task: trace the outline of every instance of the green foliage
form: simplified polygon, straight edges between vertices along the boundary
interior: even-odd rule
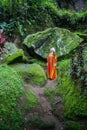
[[[51,3],[51,4],[45,6],[48,8],[48,12],[51,16],[55,25],[56,26],[70,29],[71,30],[77,30],[82,31],[80,30],[85,30],[87,26],[85,23],[86,23],[87,9],[86,11],[78,12],[77,12],[74,10],[71,11],[70,9],[70,11],[62,8],[63,9],[58,9],[56,6]]]
[[[1,24],[1,28],[2,28],[8,32],[8,34],[12,36],[14,32],[15,33],[19,33],[22,36],[24,36],[26,32],[26,27],[27,29],[26,25],[31,26],[31,24],[33,25],[36,21],[38,24],[37,20],[39,19],[40,21],[41,17],[40,19],[38,18],[43,16],[40,16],[39,9],[38,9],[39,7],[41,11],[40,11],[41,13],[43,9],[44,12],[43,7],[41,10],[41,6],[42,0],[36,0],[38,1],[34,0],[22,1],[21,0],[19,1],[9,0],[11,1],[7,0],[5,1],[0,1],[1,4],[0,5],[1,8],[0,13],[2,17],[2,19],[0,21],[2,22]],[[4,21],[6,22],[3,22]]]
[[[0,28],[2,28],[6,33],[7,31],[7,36],[9,37],[13,37],[13,33],[15,29],[16,31],[15,25],[16,27],[16,19],[11,19],[8,24],[6,21],[1,23],[0,24]]]
[[[16,129],[20,130],[21,125],[23,124],[23,120],[22,115],[20,109],[17,104],[20,99],[21,95],[23,94],[23,90],[22,85],[23,87],[23,82],[21,78],[20,78],[15,70],[11,68],[6,65],[2,65],[1,67],[0,65],[0,117],[1,115],[0,120],[0,129],[3,130],[13,130],[11,129],[18,130]]]
[[[39,102],[39,101],[34,92],[30,89],[26,90],[25,89],[25,93],[24,91],[26,97],[25,106],[24,104],[25,109],[31,110],[33,108],[40,103]]]
[[[69,78],[70,74],[70,59],[66,59],[68,60],[63,60],[60,62],[59,62],[57,67],[58,69],[59,80],[62,80],[62,77],[64,77],[68,76]]]
[[[87,26],[86,27],[86,23],[83,27],[82,23],[84,24],[86,20],[87,10],[82,12],[69,11],[63,9],[59,9],[57,6],[57,2],[56,0],[52,1],[54,0],[30,0],[26,1],[20,0],[19,1],[15,0],[2,0],[4,1],[0,1],[0,10],[1,18],[3,19],[0,19],[1,25],[0,27],[5,29],[11,37],[12,37],[14,33],[18,33],[19,35],[24,36],[27,34],[27,30],[29,33],[36,32],[38,31],[36,30],[42,30],[48,27],[58,26],[67,28],[76,29],[74,28],[78,29],[83,28],[84,30]]]
[[[26,31],[26,30],[23,25],[23,24],[18,21],[17,24],[18,29],[18,33],[22,36],[24,36],[24,34]]]
[[[77,122],[73,121],[66,121],[65,124],[65,129],[68,130],[84,130],[82,126]]]

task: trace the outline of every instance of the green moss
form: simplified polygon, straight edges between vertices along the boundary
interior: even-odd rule
[[[33,64],[28,65],[30,64],[19,64],[14,66],[15,68],[22,77],[24,79],[29,83],[33,84],[34,85],[43,85],[45,83],[46,79],[46,75],[42,67],[39,65],[35,63]]]
[[[46,36],[47,35],[50,30],[51,32],[51,28],[48,28],[48,29],[42,32],[41,31],[34,34],[29,35],[24,39],[23,44],[28,45],[28,47],[32,47],[30,46],[35,43],[41,38],[43,37],[41,36]]]
[[[33,63],[31,64],[35,63],[38,64],[45,69],[47,65],[46,61],[41,60],[39,59],[35,59],[33,58],[29,60],[29,63]]]
[[[15,45],[16,44],[11,43],[7,43],[5,46],[6,50],[5,53],[2,54],[3,60],[4,63],[9,64],[17,62],[18,63],[19,62],[28,61],[27,57],[24,55],[24,51],[22,49],[18,49]]]
[[[19,50],[18,52],[12,54],[5,59],[5,63],[8,64],[12,63],[17,59],[19,58],[19,62],[22,61],[23,61],[27,60],[25,56],[24,57],[24,53],[23,50]],[[18,62],[17,60],[16,62]]]
[[[55,98],[56,100],[56,98],[59,94],[57,90],[58,89],[53,90],[49,87],[46,87],[44,90],[45,97],[46,95],[47,97],[51,102],[53,108],[56,108]]]
[[[23,94],[23,90],[22,85],[23,87],[23,82],[22,80],[15,70],[6,65],[2,65],[1,67],[0,65],[0,120],[1,118],[0,123],[0,128],[1,130],[3,129],[10,130],[14,129],[14,130],[18,129],[20,130],[21,128],[21,124],[22,126],[23,120],[22,115],[19,108],[17,104],[20,99],[21,95]]]
[[[52,90],[48,87],[47,86],[44,90],[45,97],[46,95],[52,103],[54,103],[55,95],[53,90]]]
[[[25,90],[26,101],[25,101],[24,105],[25,109],[32,110],[32,108],[33,108],[40,103],[39,100],[31,89],[27,89],[29,90]]]
[[[62,60],[60,63],[59,61],[57,65],[58,73],[58,78],[59,84],[63,79],[63,77],[69,77],[70,75],[70,59],[66,59],[68,60]]]
[[[79,86],[76,84],[74,84],[74,80],[73,82],[71,78],[70,77],[70,73],[69,75],[70,67],[69,69],[70,64],[66,64],[68,63],[68,61],[64,62],[66,61],[63,61],[59,63],[59,71],[63,70],[61,71],[63,72],[59,72],[58,85],[57,90],[61,95],[63,99],[64,102],[65,114],[66,117],[73,118],[77,116],[84,117],[82,116],[87,116],[87,100],[85,96],[83,95],[81,95],[81,91]]]

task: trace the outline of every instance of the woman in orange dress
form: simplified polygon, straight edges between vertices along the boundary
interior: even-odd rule
[[[56,79],[57,77],[57,70],[56,65],[57,59],[56,55],[55,48],[51,48],[50,51],[49,55],[48,53],[47,62],[47,77],[50,79]]]

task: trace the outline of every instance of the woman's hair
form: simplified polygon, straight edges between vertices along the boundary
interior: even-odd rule
[[[51,52],[56,53],[55,48],[51,48],[50,51]]]

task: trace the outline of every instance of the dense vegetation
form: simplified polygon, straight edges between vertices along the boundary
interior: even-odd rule
[[[5,29],[9,36],[13,37],[14,39],[14,35],[12,34],[19,34],[22,36],[28,34],[26,33],[31,33],[36,32],[40,30],[42,30],[46,28],[55,26],[67,28],[71,30],[78,30],[82,31],[83,28],[84,32],[87,32],[86,28],[87,26],[85,23],[85,22],[87,19],[87,11],[86,11],[84,6],[86,2],[86,0],[83,3],[83,7],[84,11],[79,13],[74,11],[76,10],[74,7],[76,7],[75,2],[77,2],[77,0],[71,0],[70,2],[66,0],[61,1],[61,2],[58,0],[45,0],[47,1],[39,0],[18,0],[20,1],[14,0],[3,0],[5,1],[0,0],[0,21],[0,28],[1,28]],[[71,11],[64,10],[68,8]],[[70,9],[69,6],[73,7],[73,9],[73,11],[71,7]],[[82,7],[79,7],[79,9],[82,9]]]
[[[21,78],[14,69],[4,64],[0,66],[0,73],[1,71],[0,76],[0,130],[13,130],[11,129],[17,130],[21,130],[21,129],[26,123],[24,119],[24,114],[28,109],[28,111],[32,109],[37,105],[39,104],[39,100],[38,99],[34,93],[31,89],[25,90],[24,91],[23,84],[24,84],[22,79]],[[24,102],[22,101],[23,99],[24,96]],[[22,102],[24,103],[21,103]]]
[[[61,96],[63,101],[64,107],[64,112],[60,118],[66,122],[65,125],[66,129],[82,130],[83,129],[78,123],[74,122],[76,120],[87,117],[87,5],[87,0],[54,0],[0,0],[0,29],[4,29],[6,37],[8,42],[11,41],[11,43],[7,44],[7,48],[8,52],[7,52],[1,56],[6,59],[0,61],[0,130],[20,130],[26,126],[26,124],[40,128],[45,126],[44,125],[48,126],[47,122],[43,122],[39,118],[31,116],[28,120],[25,120],[24,117],[26,114],[26,110],[30,115],[32,110],[37,106],[40,102],[33,91],[31,89],[27,89],[27,87],[23,88],[23,82],[28,83],[34,85],[42,86],[46,81],[46,75],[44,69],[46,69],[46,62],[42,62],[41,57],[38,57],[38,52],[42,51],[42,59],[45,54],[46,59],[47,55],[44,49],[44,46],[41,46],[42,43],[49,43],[48,46],[46,44],[46,52],[51,46],[51,42],[55,44],[55,39],[58,44],[58,38],[62,39],[59,44],[57,52],[58,60],[57,71],[58,69],[58,78],[56,81],[57,85],[55,86],[55,90],[50,89],[50,86],[44,90],[45,97],[46,95],[50,101],[53,108],[53,115],[58,108],[55,99],[59,96]],[[60,56],[58,51],[65,49],[65,44],[68,50],[64,53],[66,55]],[[59,33],[57,30],[57,26],[61,30],[69,29],[65,32],[60,31],[61,33],[60,37],[58,37]],[[18,35],[19,37],[16,45],[22,49],[18,49],[13,43],[17,37]],[[78,40],[79,41],[75,42],[74,34],[77,34]],[[37,50],[38,46],[41,47],[39,51]],[[72,46],[68,44],[72,41]],[[33,53],[32,48],[36,50]],[[84,38],[81,42],[80,38]],[[31,48],[27,48],[27,46],[31,46]],[[55,124],[51,124],[53,128]],[[16,64],[21,62],[23,64]],[[74,45],[73,50],[71,47]],[[66,33],[70,31],[70,34]],[[59,115],[54,114],[58,117]],[[48,30],[49,34],[47,36]],[[37,56],[34,56],[35,53]],[[72,50],[68,51],[70,49]]]

